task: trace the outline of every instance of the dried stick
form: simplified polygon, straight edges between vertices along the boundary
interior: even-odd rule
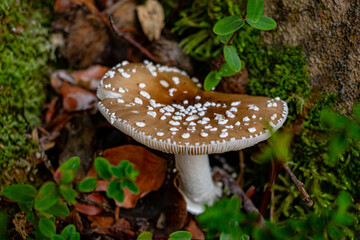
[[[228,189],[235,195],[239,197],[243,200],[243,204],[244,208],[247,212],[255,212],[259,215],[259,219],[258,220],[259,224],[263,224],[264,223],[264,219],[257,208],[255,206],[252,201],[235,180],[228,174],[223,170],[215,166],[214,171],[214,175],[212,175],[216,178],[214,179],[221,180]]]
[[[81,0],[80,1],[88,7],[90,11],[94,13],[96,15],[109,27],[117,34],[117,36],[121,37],[128,41],[128,42],[134,46],[139,49],[140,53],[141,52],[152,61],[159,62],[150,52],[135,40],[129,35],[123,32],[114,22],[111,16],[110,15],[109,19],[101,12],[91,3],[89,1]]]
[[[285,162],[282,162],[282,165],[290,176],[293,182],[294,182],[298,189],[300,193],[300,194],[304,201],[308,202],[307,206],[308,205],[310,208],[313,204],[313,201],[311,199],[309,195],[306,191],[304,187],[304,183],[298,180],[294,173],[292,172]]]

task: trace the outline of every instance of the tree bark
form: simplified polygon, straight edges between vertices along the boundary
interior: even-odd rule
[[[311,79],[311,86],[318,86],[326,92],[330,92],[339,93],[340,97],[336,107],[340,109],[350,110],[354,102],[360,101],[360,4],[360,0],[269,0],[265,2],[265,10],[264,15],[274,18],[278,25],[276,30],[262,33],[265,41],[270,44],[277,44],[302,45],[305,51],[308,68]]]

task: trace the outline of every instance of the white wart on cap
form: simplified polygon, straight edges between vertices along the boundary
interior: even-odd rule
[[[184,72],[172,67],[157,65],[147,61],[143,63],[129,63],[125,61],[111,69],[100,82],[97,94],[100,99],[99,106],[100,111],[112,125],[148,147],[169,153],[197,155],[204,154],[219,153],[246,148],[266,139],[271,135],[266,128],[270,124],[275,131],[282,126],[286,119],[288,112],[287,104],[278,98],[259,97],[244,95],[202,91],[201,86],[196,78],[191,78]]]

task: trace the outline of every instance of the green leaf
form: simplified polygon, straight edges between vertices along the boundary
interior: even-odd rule
[[[237,73],[237,71],[236,71],[228,65],[229,64],[225,62],[224,65],[223,63],[218,73],[223,77],[226,77],[231,76]]]
[[[36,197],[37,191],[33,186],[26,184],[14,184],[16,185],[11,185],[5,188],[4,188],[3,192],[4,196],[11,200],[21,203],[26,203],[34,201],[35,197]]]
[[[71,236],[69,240],[80,240],[80,233],[77,232],[75,233]]]
[[[122,179],[124,176],[124,168],[118,165],[117,167],[113,166],[110,166],[109,171],[110,169],[111,174],[116,177]]]
[[[250,21],[256,22],[259,20],[263,13],[264,8],[264,4],[263,0],[248,0],[247,5],[247,13],[246,18],[252,20]]]
[[[222,35],[218,35],[218,36],[220,40],[223,44],[227,44],[228,42],[231,38],[233,34],[234,33],[228,33],[230,34]]]
[[[59,235],[53,235],[51,239],[52,240],[66,240],[63,236]]]
[[[150,232],[143,232],[138,236],[137,240],[152,240],[153,234]]]
[[[229,46],[225,45],[223,49],[224,55],[226,62],[232,68],[237,72],[240,71],[242,66],[241,61],[236,51],[235,47],[231,46]]]
[[[77,175],[71,170],[59,170],[61,175],[60,183],[65,184],[70,183],[75,179],[75,175]]]
[[[215,87],[217,86],[221,79],[221,75],[216,71],[211,71],[206,77],[204,83],[204,89],[207,91],[211,90]]]
[[[60,185],[59,189],[62,196],[63,196],[65,200],[73,204],[77,204],[76,203],[75,197],[76,198],[78,194],[75,190],[68,186],[62,185]]]
[[[40,210],[46,210],[48,209],[55,204],[58,200],[60,195],[59,190],[56,186],[54,182],[47,182],[41,187],[37,196],[35,200],[35,209]]]
[[[171,234],[170,235],[169,240],[191,240],[192,236],[193,235],[189,232],[185,231],[179,231],[175,232]]]
[[[98,183],[96,178],[94,177],[89,177],[84,179],[79,183],[78,187],[81,192],[88,192],[93,191],[96,187]]]
[[[53,206],[52,205],[49,209],[45,210],[45,212],[58,217],[64,217],[69,216],[70,212],[68,207],[67,206],[65,202],[60,199],[58,200],[60,201],[56,202]]]
[[[109,170],[110,166],[111,166],[110,164],[105,158],[97,157],[95,160],[94,165],[99,177],[103,179],[108,180],[112,177],[112,175]]]
[[[220,20],[214,25],[213,32],[216,34],[220,35],[224,35],[232,33],[239,29],[244,25],[244,21],[240,15],[234,15],[232,16],[226,17]]]
[[[264,30],[271,30],[275,28],[276,27],[276,23],[273,19],[269,17],[261,16],[259,20],[256,22],[254,22],[249,19],[246,20],[247,23],[251,26],[257,29]]]
[[[67,226],[62,230],[61,235],[62,236],[67,240],[71,238],[70,237],[76,233],[76,229],[74,225],[72,224],[71,224]]]
[[[123,188],[127,187],[132,193],[137,194],[139,193],[139,190],[137,186],[134,182],[127,180],[123,180],[121,183],[121,187]]]
[[[28,202],[24,203],[18,202],[19,207],[24,211],[26,212],[31,211],[32,211],[33,206],[34,202]]]
[[[111,181],[108,186],[107,189],[106,195],[110,198],[112,198],[116,192],[119,188],[119,183],[117,179],[115,179]]]
[[[56,231],[54,223],[53,223],[48,219],[43,217],[43,218],[40,219],[39,224],[39,229],[42,234],[46,237],[50,238],[57,233],[56,232]]]
[[[124,191],[120,188],[119,187],[116,191],[116,192],[113,193],[113,197],[117,202],[122,203],[124,201],[125,197]]]
[[[70,170],[74,172],[72,173],[76,174],[77,171],[80,164],[80,158],[78,157],[74,157],[70,158],[62,164],[60,165],[59,170],[61,170],[61,172],[64,172]]]
[[[131,175],[131,174],[133,170],[133,164],[129,163],[125,168],[125,175],[127,176]]]

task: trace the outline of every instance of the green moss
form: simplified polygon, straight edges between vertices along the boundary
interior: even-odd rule
[[[35,125],[40,123],[41,106],[45,98],[43,87],[48,78],[48,63],[50,56],[53,56],[49,39],[50,9],[50,1],[19,1],[11,0],[9,1],[1,1],[0,6],[0,18],[1,22],[0,33],[0,129],[0,168],[5,168],[10,166],[16,160],[21,159],[26,159],[36,148],[36,144],[31,140],[25,134],[30,132]]]

